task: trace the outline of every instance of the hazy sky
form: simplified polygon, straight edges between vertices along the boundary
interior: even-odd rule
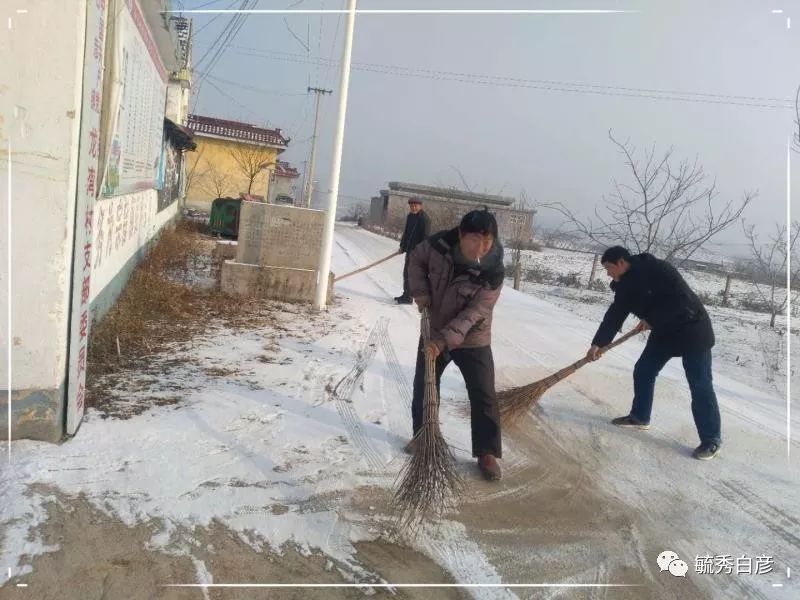
[[[710,177],[716,177],[721,200],[740,198],[746,189],[759,192],[745,216],[762,229],[786,220],[787,141],[793,128],[795,91],[800,81],[800,4],[786,1],[688,0],[639,0],[520,2],[496,0],[360,0],[358,8],[537,8],[634,9],[639,14],[514,15],[357,15],[340,195],[367,200],[390,180],[462,186],[457,167],[473,190],[517,196],[522,188],[539,202],[563,202],[578,212],[591,212],[613,188],[613,178],[624,182],[630,173],[608,138],[608,130],[640,147],[674,148],[676,157],[698,158]],[[323,97],[316,174],[320,189],[328,189],[339,71],[326,61],[340,61],[345,16],[288,16],[260,15],[251,15],[203,84],[194,112],[283,128],[293,141],[283,156],[301,169],[308,156],[313,120],[313,97],[305,93],[308,85],[335,89],[333,95]],[[196,15],[194,30],[209,24],[196,35],[193,58],[198,61],[231,16]],[[346,0],[260,1],[258,8],[344,8]],[[184,8],[237,8],[242,0],[183,0]],[[623,94],[666,95],[619,88],[685,92],[692,101],[634,97]],[[800,187],[800,154],[794,153],[792,171]],[[739,226],[722,241],[732,243],[742,238]],[[541,221],[554,224],[561,219],[542,210]],[[780,108],[734,105],[729,102],[784,105]],[[497,78],[487,84],[475,83],[475,74]],[[777,99],[781,102],[722,97],[737,96]],[[794,193],[792,211],[800,216],[800,203]],[[260,90],[237,88],[237,82]],[[196,67],[203,72],[209,59]],[[787,16],[796,22],[787,29]]]

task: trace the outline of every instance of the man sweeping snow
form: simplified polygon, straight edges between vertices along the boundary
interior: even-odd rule
[[[708,313],[702,303],[675,268],[667,262],[646,253],[632,256],[627,249],[618,246],[607,249],[600,260],[612,280],[611,286],[615,297],[595,335],[587,355],[592,360],[599,358],[599,349],[613,340],[628,315],[632,313],[642,320],[637,328],[641,331],[650,329],[651,333],[644,349],[634,368],[634,396],[630,414],[611,420],[615,426],[642,429],[649,428],[656,376],[672,357],[681,356],[692,399],[691,408],[701,443],[693,452],[694,459],[709,460],[718,454],[721,443],[720,415],[712,380],[712,360],[711,349],[716,341]]]
[[[495,217],[486,210],[475,210],[466,214],[456,228],[439,232],[420,244],[410,256],[408,273],[411,294],[420,309],[427,306],[430,312],[431,340],[425,350],[420,339],[413,389],[412,413],[414,434],[419,432],[423,424],[423,408],[425,363],[423,350],[431,353],[436,359],[436,385],[438,390],[442,373],[451,360],[458,366],[464,378],[471,406],[472,451],[484,476],[493,480],[501,479],[501,471],[496,459],[501,457],[501,438],[496,398],[494,364],[490,345],[492,314],[504,281],[503,249],[497,237],[498,231]],[[413,439],[407,449],[413,453]]]

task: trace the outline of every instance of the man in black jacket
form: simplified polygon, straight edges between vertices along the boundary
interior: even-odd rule
[[[400,243],[400,251],[405,254],[405,261],[403,271],[403,293],[394,300],[399,304],[412,304],[412,299],[409,289],[408,271],[409,259],[412,250],[420,243],[428,237],[430,228],[430,219],[425,213],[422,208],[422,200],[417,197],[412,197],[408,200],[409,212],[406,219],[405,228]]]
[[[627,249],[618,246],[606,249],[600,261],[612,279],[611,287],[615,293],[615,297],[595,335],[587,355],[592,360],[599,358],[599,349],[611,342],[630,312],[641,320],[637,327],[639,331],[652,330],[647,343],[634,368],[634,397],[630,414],[614,419],[612,424],[622,427],[648,429],[652,408],[655,380],[662,367],[673,357],[681,356],[692,399],[691,408],[701,443],[692,453],[695,458],[708,461],[717,454],[721,444],[720,415],[712,380],[711,352],[715,339],[710,318],[702,303],[675,268],[666,261],[660,260],[647,253],[631,256]]]

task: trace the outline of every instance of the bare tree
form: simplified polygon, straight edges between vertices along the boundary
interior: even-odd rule
[[[567,230],[567,224],[562,222],[558,226],[545,228],[543,227],[538,230],[538,238],[542,245],[547,247],[559,249],[574,250],[582,249],[582,237],[578,232]]]
[[[274,165],[274,150],[264,146],[249,144],[236,144],[229,152],[239,171],[245,178],[248,181],[247,194],[250,194],[255,180],[262,171],[269,167]]]
[[[454,165],[451,165],[451,167],[458,175],[464,187],[468,192],[472,192],[473,190],[468,184],[463,174],[459,168]],[[455,187],[452,189],[456,189]]]
[[[603,197],[605,204],[603,210],[595,208],[596,222],[591,219],[581,219],[561,203],[549,205],[567,218],[579,233],[601,246],[621,244],[640,252],[652,252],[680,266],[708,241],[738,221],[743,211],[756,195],[746,191],[742,200],[735,204],[732,200],[719,207],[716,182],[710,182],[698,161],[674,161],[672,148],[657,158],[654,147],[644,153],[644,162],[636,159],[636,149],[628,141],[618,142],[609,130],[609,137],[623,156],[632,176],[632,184],[614,182],[614,191],[610,197]]]
[[[204,191],[215,198],[226,197],[231,186],[231,177],[229,173],[213,164],[209,164],[208,168],[204,171],[202,179],[199,182]]]
[[[357,222],[369,214],[369,205],[364,201],[354,203],[347,207],[345,215],[340,219],[343,221]]]
[[[509,220],[509,237],[506,241],[512,260],[512,273],[515,273],[517,268],[521,268],[521,263],[522,251],[530,248],[532,237],[532,224],[529,218],[529,214],[533,210],[524,189],[520,192],[520,197],[517,201],[514,208],[508,216]]]
[[[205,147],[201,147],[197,153],[197,154],[191,168],[186,171],[186,181],[185,186],[186,194],[188,197],[190,191],[194,186],[201,187],[197,184],[204,178],[207,168],[202,166]],[[187,156],[185,152],[183,156]]]
[[[774,233],[767,242],[761,243],[753,225],[748,226],[743,223],[744,232],[750,244],[750,248],[754,264],[750,271],[750,278],[760,297],[770,311],[770,327],[775,327],[776,315],[784,313],[789,296],[796,287],[800,278],[800,259],[797,255],[797,242],[800,235],[800,222],[794,221],[788,233],[786,225],[776,224]],[[787,273],[789,277],[789,286],[787,290]],[[790,237],[787,244],[787,232]]]

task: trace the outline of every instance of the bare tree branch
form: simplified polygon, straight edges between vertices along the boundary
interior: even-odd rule
[[[536,201],[529,201],[525,189],[520,191],[520,196],[512,212],[508,215],[510,236],[506,241],[512,260],[512,274],[521,263],[522,251],[530,248],[533,237],[533,224],[531,218],[536,211],[534,207]]]
[[[676,163],[673,157],[674,151],[671,147],[659,157],[654,146],[644,152],[644,160],[638,161],[636,149],[629,140],[619,141],[609,130],[609,138],[623,157],[624,164],[629,168],[632,179],[630,184],[613,181],[613,193],[608,197],[604,196],[602,205],[595,208],[593,218],[581,219],[562,203],[547,206],[558,211],[575,226],[576,231],[599,246],[622,244],[638,251],[654,253],[680,266],[715,236],[739,220],[744,209],[755,197],[754,193],[746,192],[741,200],[735,203],[731,200],[719,208],[716,181],[709,181],[697,158],[693,161],[683,160]]]
[[[215,198],[228,197],[231,184],[231,178],[229,173],[221,169],[214,164],[210,164],[208,168],[203,174],[203,178],[199,182],[201,188],[207,193]]]
[[[262,171],[269,167],[274,165],[274,150],[267,147],[249,144],[238,144],[230,149],[229,154],[237,166],[240,172],[248,182],[247,194],[251,193],[253,184],[255,180]]]
[[[473,191],[469,185],[468,185],[464,176],[460,170],[456,166],[452,165],[451,164],[451,168],[456,171],[456,172],[459,176],[465,189],[469,192]]]
[[[774,234],[765,243],[761,243],[754,225],[747,226],[743,221],[743,229],[750,245],[752,260],[749,276],[759,296],[769,310],[771,317],[769,326],[774,327],[776,316],[785,312],[789,296],[796,287],[800,276],[800,257],[796,256],[798,236],[800,238],[800,221],[792,224],[787,245],[787,226],[776,223]],[[789,288],[786,287],[787,269],[792,269],[789,273]],[[796,291],[792,297],[797,296]]]
[[[205,147],[201,147],[197,152],[193,165],[186,173],[186,181],[185,188],[187,197],[194,186],[203,187],[198,185],[200,180],[204,178],[207,169],[200,167],[205,149]]]

